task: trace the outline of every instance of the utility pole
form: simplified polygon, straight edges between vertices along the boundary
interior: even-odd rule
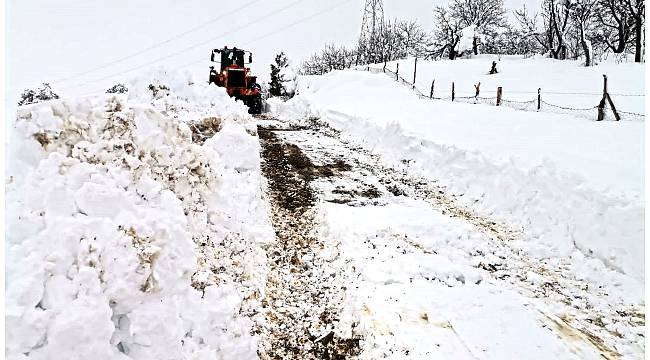
[[[365,2],[364,11],[359,42],[359,52],[358,57],[361,56],[366,63],[375,63],[383,60],[381,57],[379,43],[379,38],[384,27],[384,17],[383,4],[382,0],[366,0]]]

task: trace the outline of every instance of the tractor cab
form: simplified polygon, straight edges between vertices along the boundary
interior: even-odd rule
[[[230,50],[227,46],[222,49],[213,49],[211,57],[211,61],[215,63],[215,54],[220,54],[220,61],[221,67],[220,71],[222,72],[229,67],[235,66],[240,68],[244,68],[247,63],[245,61],[245,56],[248,52],[248,64],[252,63],[252,54],[250,51],[246,51],[242,49],[238,49],[235,47]]]

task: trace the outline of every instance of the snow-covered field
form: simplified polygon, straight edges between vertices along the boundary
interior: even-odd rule
[[[627,279],[621,286],[637,300],[642,296],[644,234],[643,171],[643,122],[598,122],[552,114],[527,112],[504,108],[418,99],[408,88],[398,85],[382,74],[353,71],[331,73],[322,77],[302,78],[298,96],[285,111],[318,116],[393,163],[407,162],[409,170],[436,180],[469,203],[524,229],[529,239],[519,246],[535,256],[571,256],[577,252],[601,260],[601,266],[613,269]],[[581,276],[601,277],[596,266],[590,273],[580,269]]]
[[[580,109],[595,107],[601,101],[603,86],[603,74],[608,76],[608,91],[618,110],[636,113],[645,114],[645,90],[644,83],[645,65],[632,62],[618,62],[612,57],[597,66],[585,67],[578,61],[561,61],[538,56],[525,59],[521,56],[478,55],[470,59],[431,61],[418,60],[417,65],[416,87],[425,95],[430,96],[431,82],[435,80],[434,97],[446,98],[451,96],[452,82],[454,82],[456,97],[475,97],[475,85],[480,84],[480,97],[492,98],[496,96],[497,87],[503,87],[503,100],[528,101],[535,101],[531,108],[536,108],[537,92],[541,89],[542,101],[564,107]],[[387,63],[387,69],[395,71],[399,62],[399,75],[412,83],[415,64],[414,58]],[[566,112],[575,115],[596,117],[597,113],[595,109],[590,111]],[[493,61],[497,62],[498,74],[488,75]],[[375,68],[383,68],[383,64],[375,64]]]
[[[255,126],[243,105],[230,99],[223,89],[193,84],[187,76],[155,71],[132,80],[128,95],[107,95],[49,101],[19,108],[8,148],[6,222],[6,356],[11,359],[163,359],[255,358],[257,353],[257,340],[251,333],[255,322],[245,313],[256,313],[265,287],[266,257],[261,247],[274,239],[262,190],[259,149]]]

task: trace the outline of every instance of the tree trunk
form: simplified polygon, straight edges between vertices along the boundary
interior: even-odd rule
[[[643,46],[643,33],[642,31],[643,19],[640,15],[635,18],[636,25],[635,23],[635,62],[642,62]]]
[[[474,37],[473,40],[473,48],[472,46],[473,53],[474,55],[478,55],[478,44],[477,37]]]
[[[588,66],[587,67],[592,65],[592,59],[591,48],[587,42],[584,31],[584,24],[580,24],[580,42],[583,49],[583,51],[585,55],[585,66]]]
[[[625,50],[626,41],[627,37],[626,34],[627,30],[624,23],[622,21],[619,25],[618,30],[618,42],[617,46],[614,50],[614,53],[623,53]]]

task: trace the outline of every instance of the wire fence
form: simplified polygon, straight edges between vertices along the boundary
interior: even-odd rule
[[[458,96],[454,93],[449,96],[440,97],[433,94],[424,94],[410,81],[406,79],[399,74],[399,66],[396,72],[386,66],[380,68],[373,66],[366,65],[354,67],[354,70],[363,71],[367,71],[373,73],[383,73],[391,77],[396,81],[410,88],[416,93],[418,97],[434,100],[452,101],[470,104],[477,104],[499,106],[503,106],[522,111],[555,113],[558,114],[567,114],[576,117],[589,119],[593,120],[598,118],[599,99],[592,107],[582,108],[553,104],[545,101],[543,95],[590,95],[603,97],[603,93],[551,92],[531,91],[510,91],[510,93],[519,94],[526,94],[537,95],[529,100],[516,100],[500,97],[482,97],[477,94],[473,96]],[[619,115],[621,120],[638,121],[645,121],[645,115],[643,114],[616,109],[616,113]],[[611,119],[616,120],[615,114],[609,106],[604,106],[604,119],[608,120]],[[643,97],[646,95],[636,94],[620,94],[610,93],[611,96],[637,97]],[[467,95],[467,93],[461,93],[460,94]]]

